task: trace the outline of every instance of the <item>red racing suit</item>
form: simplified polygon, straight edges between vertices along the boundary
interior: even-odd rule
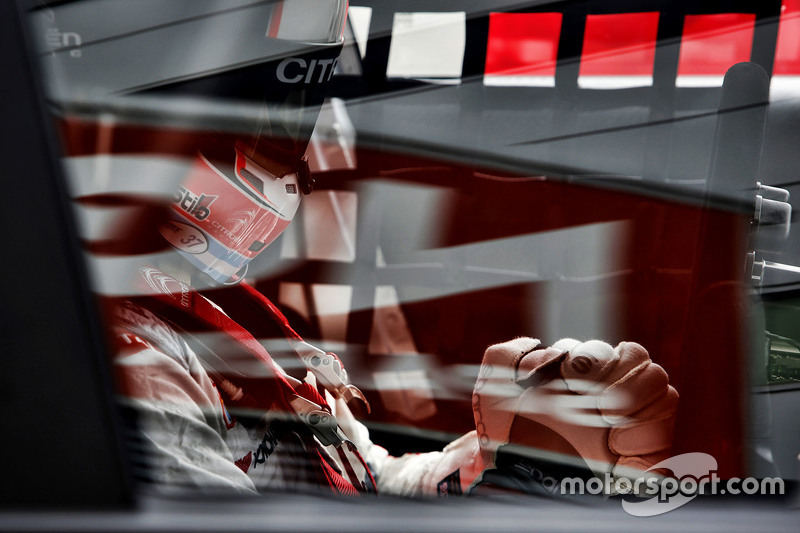
[[[236,288],[237,300],[251,303],[249,316],[261,321],[266,313],[278,322],[303,369],[299,380],[282,369],[253,334],[206,296],[154,268],[139,269],[151,292],[139,300],[114,299],[110,311],[118,349],[114,360],[122,401],[137,418],[139,453],[146,457],[148,479],[162,490],[200,489],[251,492],[319,489],[344,494],[379,491],[402,495],[462,494],[479,485],[526,470],[534,481],[542,477],[539,467],[507,460],[508,445],[522,444],[547,456],[585,463],[592,474],[637,479],[661,475],[649,469],[669,455],[678,396],[665,371],[635,342],[623,342],[614,347],[601,341],[560,340],[551,347],[539,347],[539,340],[523,337],[487,348],[473,395],[473,409],[477,428],[436,452],[393,457],[370,440],[366,427],[355,419],[345,400],[351,389],[314,366],[325,359],[333,367],[341,362],[319,350],[305,360],[299,353],[308,348],[270,301],[245,283]]]
[[[137,435],[134,453],[142,459],[141,476],[162,492],[190,490],[244,492],[330,490],[341,495],[375,491],[405,495],[436,494],[438,482],[460,465],[475,470],[480,452],[474,431],[453,442],[444,451],[394,457],[370,441],[367,428],[356,420],[346,402],[320,386],[310,371],[302,381],[295,381],[273,362],[247,352],[254,339],[213,302],[180,282],[153,269],[141,269],[144,277],[157,280],[158,293],[141,300],[115,300],[110,311],[117,349],[114,364],[122,404],[136,417]],[[322,408],[313,412],[324,418],[326,412],[336,419],[342,442],[337,445],[325,442],[325,436],[309,430],[308,420],[296,413],[297,400]],[[194,319],[200,314],[208,326],[204,334],[188,333],[178,325],[180,312]],[[198,302],[206,314],[196,311]],[[295,398],[287,405],[285,396]],[[464,481],[474,476],[462,475]]]

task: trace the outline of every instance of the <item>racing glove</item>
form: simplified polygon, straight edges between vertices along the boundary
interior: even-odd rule
[[[601,478],[606,474],[630,480],[657,475],[647,469],[669,456],[678,398],[665,371],[651,360],[647,351],[635,342],[623,342],[615,347],[598,340],[583,342],[565,338],[548,347],[540,347],[538,339],[518,338],[492,347],[485,352],[473,395],[473,408],[483,473],[473,484],[487,481],[487,472],[497,469],[504,451],[515,450],[542,460],[546,464],[567,466],[562,475],[572,467],[586,471]],[[546,472],[529,467],[530,473],[540,481],[546,477]],[[557,481],[558,473],[550,479]]]

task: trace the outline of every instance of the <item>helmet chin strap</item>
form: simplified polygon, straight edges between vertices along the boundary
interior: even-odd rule
[[[228,286],[236,285],[244,281],[245,277],[247,274],[249,267],[249,263],[246,263],[243,268],[239,271],[232,277],[228,280],[221,283]]]
[[[158,267],[161,271],[184,284],[193,286],[192,271],[197,272],[197,270],[193,267],[178,254],[173,254],[173,257],[158,262]]]

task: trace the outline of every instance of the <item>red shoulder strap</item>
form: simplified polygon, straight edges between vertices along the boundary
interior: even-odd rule
[[[344,466],[348,480],[325,461],[319,449],[315,453],[319,456],[329,484],[340,493],[350,493],[349,487],[371,492],[375,491],[375,482],[364,460],[350,442],[340,437],[341,433],[326,401],[313,387],[303,382],[294,385],[260,342],[243,327],[231,318],[217,305],[185,284],[158,271],[158,275],[162,282],[157,286],[166,288],[168,284],[177,284],[179,292],[170,291],[156,292],[153,296],[160,302],[191,315],[215,330],[226,334],[268,368],[277,385],[277,402],[283,411],[297,414],[322,441],[323,445],[332,444],[324,441],[328,435],[336,442],[337,452]],[[287,336],[297,340],[303,340],[290,326],[287,319],[271,301],[249,285],[243,285],[245,292],[257,300],[279,323]],[[268,409],[275,407],[271,403],[259,402],[254,389],[263,389],[263,381],[260,387],[248,387],[245,378],[232,377],[233,384],[244,390],[245,397],[256,400],[252,405],[246,399],[243,403],[249,407]],[[329,416],[330,423],[319,432],[308,419],[321,418],[316,414]],[[310,404],[312,410],[319,406],[323,411],[307,411]],[[149,269],[145,275],[152,277],[155,269]]]

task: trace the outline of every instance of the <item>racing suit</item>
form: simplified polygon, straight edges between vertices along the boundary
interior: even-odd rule
[[[141,475],[165,492],[195,489],[210,491],[229,490],[247,493],[277,490],[318,490],[326,485],[343,494],[355,493],[349,485],[370,491],[376,482],[378,492],[412,496],[434,494],[442,472],[456,463],[465,464],[478,459],[478,445],[474,432],[455,441],[442,451],[393,457],[384,449],[370,441],[366,427],[356,420],[345,401],[323,390],[326,398],[316,397],[318,403],[327,403],[344,433],[368,466],[354,479],[347,479],[352,465],[331,447],[325,447],[297,426],[269,412],[232,417],[227,406],[236,394],[226,394],[224,378],[212,379],[195,350],[176,329],[149,309],[127,300],[114,303],[113,322],[117,350],[114,366],[123,402],[135,414],[140,436],[138,450],[148,465]],[[318,391],[313,374],[309,373],[306,379],[307,389]]]
[[[166,492],[191,488],[208,491],[229,490],[243,492],[330,489],[339,494],[376,491],[406,496],[461,494],[495,474],[493,480],[522,469],[541,479],[541,470],[524,463],[501,466],[504,446],[518,441],[546,453],[585,460],[595,475],[605,473],[631,478],[646,476],[650,466],[665,458],[670,447],[678,396],[663,369],[651,361],[645,349],[633,342],[621,343],[615,348],[600,341],[561,340],[549,348],[540,348],[538,339],[520,338],[487,349],[472,399],[477,429],[448,444],[442,451],[394,457],[370,440],[366,427],[356,420],[344,399],[333,394],[309,371],[303,380],[294,380],[276,365],[264,348],[216,304],[168,276],[160,275],[155,285],[164,289],[167,280],[177,283],[178,290],[164,292],[157,299],[202,317],[232,343],[200,342],[177,326],[173,315],[151,298],[147,306],[128,300],[116,300],[112,308],[117,354],[113,362],[124,403],[135,413],[149,480]],[[332,414],[338,442],[308,429],[314,422],[297,409],[297,403],[314,406],[313,416],[324,419]],[[561,413],[580,399],[579,413]],[[287,392],[293,399],[288,408],[285,400]],[[233,416],[227,406],[236,406]]]

